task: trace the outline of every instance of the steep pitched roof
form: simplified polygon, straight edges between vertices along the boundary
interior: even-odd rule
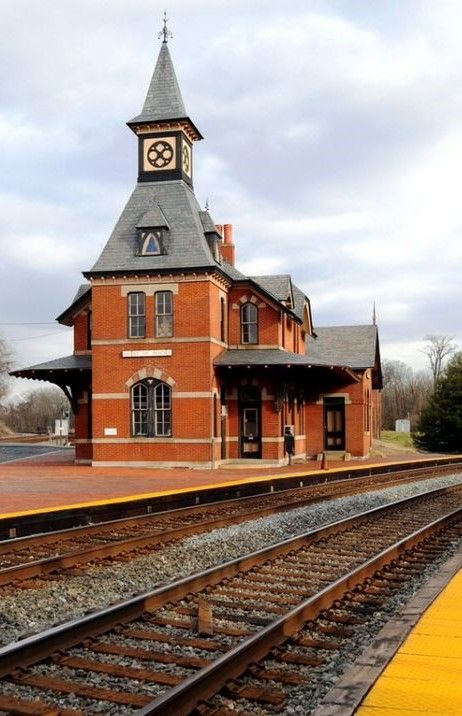
[[[218,267],[217,262],[213,258],[206,240],[200,214],[201,210],[193,192],[186,183],[180,180],[161,182],[147,182],[137,184],[100,256],[90,271],[83,274],[130,271],[151,271],[167,269]],[[159,255],[141,256],[137,255],[137,227],[149,211],[158,207],[165,219],[169,228],[165,234],[165,254]]]
[[[371,368],[375,366],[378,347],[378,336],[377,325],[357,325],[355,326],[336,326],[315,328],[317,337],[307,337],[306,344],[306,354],[310,363],[314,365],[336,365],[347,366],[354,369]]]
[[[60,323],[70,326],[73,324],[73,315],[85,305],[91,298],[91,286],[88,282],[80,285],[75,296],[70,305],[55,319]]]
[[[252,280],[257,283],[274,296],[280,301],[292,303],[292,284],[290,275],[287,274],[283,275],[273,275],[251,276]]]
[[[311,313],[311,309],[309,307],[309,300],[307,297],[299,287],[292,283],[292,289],[294,305],[293,309],[295,313],[300,320],[304,320],[304,314],[305,304],[308,303],[308,309]],[[311,314],[310,319],[311,321]]]
[[[143,107],[141,113],[128,122],[130,124],[144,122],[186,118],[187,114],[182,97],[171,58],[167,43],[163,42],[161,47],[155,68],[151,80]]]

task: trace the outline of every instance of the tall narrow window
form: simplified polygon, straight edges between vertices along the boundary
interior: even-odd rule
[[[92,332],[92,311],[90,310],[87,315],[87,334],[86,338],[87,348],[89,350],[91,350]]]
[[[162,382],[148,379],[134,385],[131,392],[132,432],[132,436],[149,437],[171,437],[171,390],[170,386]]]
[[[173,296],[171,291],[160,291],[155,293],[155,333],[156,337],[171,337],[173,334]]]
[[[133,436],[146,436],[148,433],[148,387],[143,383],[139,383],[132,387],[132,432]]]
[[[170,436],[171,432],[171,389],[166,383],[158,383],[154,388],[154,434],[157,436]]]
[[[220,340],[225,343],[226,335],[226,327],[225,304],[225,300],[222,296],[220,299]]]
[[[146,329],[146,298],[144,293],[140,292],[128,294],[128,332],[130,338],[134,338],[145,337]]]
[[[248,302],[241,307],[241,313],[242,344],[258,344],[258,308],[252,303]]]

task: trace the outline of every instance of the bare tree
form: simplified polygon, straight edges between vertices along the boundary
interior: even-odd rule
[[[21,396],[17,399],[5,402],[0,411],[0,416],[9,427],[20,433],[46,433],[49,428],[53,429],[55,420],[69,413],[69,402],[62,391],[55,385],[44,385]]]
[[[454,340],[454,336],[449,336],[438,334],[427,334],[424,339],[428,344],[421,350],[428,358],[433,379],[433,387],[435,387],[441,373],[445,359],[453,354],[456,350],[456,346],[452,341]]]
[[[384,384],[383,395],[383,425],[385,429],[394,430],[396,419],[409,418],[411,423],[411,430],[415,429],[421,413],[427,402],[432,391],[432,383],[427,373],[420,371],[416,372],[409,366],[401,361],[391,360],[383,360],[382,367]]]
[[[12,366],[12,355],[11,350],[5,338],[0,335],[0,399],[6,395],[8,388],[8,372]]]

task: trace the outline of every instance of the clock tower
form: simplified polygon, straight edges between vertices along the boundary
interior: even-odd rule
[[[129,121],[128,125],[138,137],[139,146],[138,153],[138,182],[155,182],[182,179],[192,187],[193,171],[193,142],[202,139],[202,135],[187,114],[176,77],[168,47],[168,38],[172,36],[167,27],[167,19],[164,13],[164,28],[158,35],[163,38],[162,45],[141,113]]]

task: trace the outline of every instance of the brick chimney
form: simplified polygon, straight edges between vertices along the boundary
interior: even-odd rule
[[[220,251],[223,258],[225,260],[233,266],[235,265],[235,246],[233,242],[233,224],[223,224],[223,237],[224,241],[220,248]],[[219,224],[217,228],[218,231],[221,227]]]

